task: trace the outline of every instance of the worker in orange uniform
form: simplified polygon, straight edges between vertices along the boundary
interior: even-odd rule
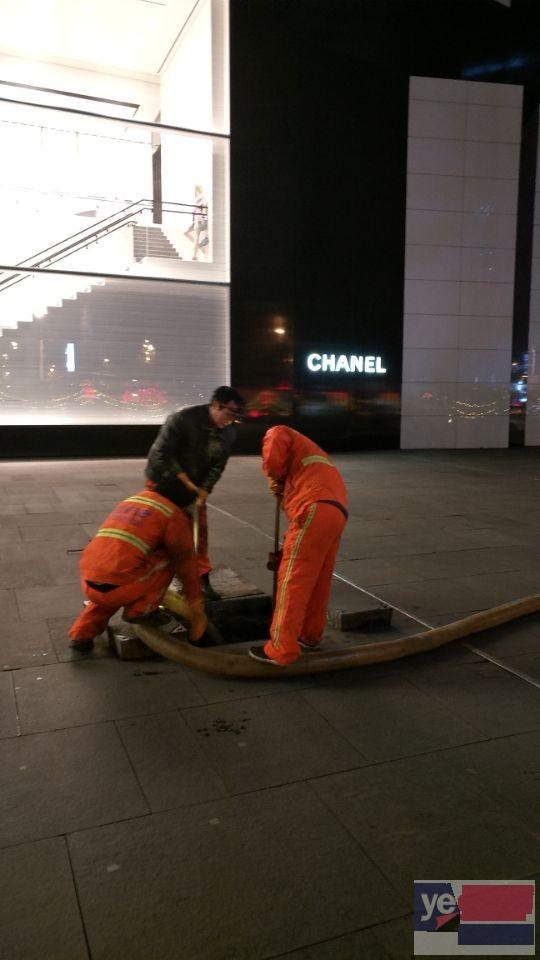
[[[301,653],[301,648],[313,650],[320,644],[325,624],[334,564],[342,533],[348,516],[346,488],[338,470],[323,450],[304,435],[286,426],[277,426],[268,430],[263,438],[262,465],[272,493],[283,498],[282,502],[289,524],[284,540],[282,557],[279,567],[276,603],[270,630],[270,639],[265,645],[250,648],[249,655],[257,660],[282,666],[293,663]]]
[[[207,626],[190,523],[183,509],[196,495],[183,488],[180,493],[165,480],[153,491],[146,489],[118,504],[82,553],[80,564],[82,589],[90,602],[70,628],[71,647],[81,652],[88,652],[93,647],[93,639],[104,630],[109,620],[120,607],[124,607],[123,617],[126,621],[156,625],[171,620],[159,612],[158,607],[171,580],[175,575],[181,580],[186,598],[193,614],[189,630],[190,641],[195,643],[201,639]]]

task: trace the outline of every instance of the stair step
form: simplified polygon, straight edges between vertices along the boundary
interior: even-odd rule
[[[148,257],[178,259],[182,259],[174,247],[163,233],[160,227],[146,227],[136,226],[133,228],[134,248],[134,257],[138,260]]]

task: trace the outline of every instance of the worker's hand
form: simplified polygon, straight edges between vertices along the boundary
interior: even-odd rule
[[[269,571],[275,572],[279,569],[284,551],[280,550],[277,553],[273,552],[269,552],[266,567]]]
[[[284,483],[282,479],[269,476],[267,479],[268,486],[270,491],[273,495],[277,497],[282,496],[283,493]]]
[[[204,506],[208,497],[208,491],[202,488],[198,488],[197,493],[196,506],[200,507]]]

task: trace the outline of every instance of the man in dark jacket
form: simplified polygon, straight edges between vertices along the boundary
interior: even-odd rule
[[[244,409],[244,400],[239,392],[228,386],[221,386],[214,391],[210,403],[186,408],[170,415],[161,429],[149,452],[146,473],[149,488],[165,480],[178,486],[179,492],[187,490],[197,494],[196,502],[199,508],[199,533],[198,560],[202,591],[207,599],[219,599],[218,595],[213,589],[209,581],[211,566],[208,555],[208,541],[206,499],[221,476],[228,460],[236,435],[235,423],[239,422]]]

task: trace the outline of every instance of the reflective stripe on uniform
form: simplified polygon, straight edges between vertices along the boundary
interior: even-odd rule
[[[126,502],[131,502],[143,504],[143,505],[152,507],[167,516],[173,516],[173,509],[170,508],[163,504],[143,495],[137,495],[127,498]]]
[[[315,503],[310,506],[306,519],[300,530],[288,561],[286,572],[279,589],[276,624],[272,640],[273,645],[276,649],[280,646],[279,637],[283,616],[283,612],[288,584],[291,576],[294,565],[298,555],[303,538],[315,514],[318,505]]]
[[[150,552],[150,547],[140,539],[127,531],[114,528],[101,528],[96,535],[98,537],[102,537],[118,539],[130,544],[146,555]]]
[[[334,464],[326,458],[322,456],[318,455],[312,455],[307,457],[306,457],[301,460],[302,465],[307,466],[314,463],[322,463],[331,467],[334,467]]]

